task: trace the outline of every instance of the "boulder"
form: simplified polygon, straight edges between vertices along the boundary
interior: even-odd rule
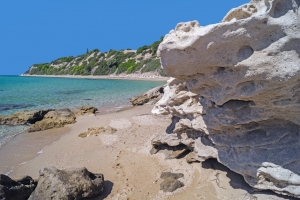
[[[38,121],[42,120],[43,118],[48,112],[53,111],[53,109],[45,109],[45,110],[27,111],[22,111],[11,115],[5,116],[0,116],[0,124],[13,125],[18,125],[33,124]]]
[[[72,124],[76,122],[76,118],[74,113],[71,110],[67,109],[61,109],[59,110],[49,111],[44,117],[42,120],[37,122],[29,127],[28,132],[32,132],[45,130],[54,128],[58,128],[62,127],[67,124]]]
[[[173,192],[179,188],[183,187],[185,185],[180,181],[176,179],[181,178],[184,176],[182,173],[175,173],[167,172],[163,172],[160,178],[164,179],[162,183],[160,185],[160,190],[163,190],[165,192]]]
[[[147,103],[153,103],[153,104],[157,102],[162,96],[164,92],[164,87],[166,86],[160,86],[155,88],[154,88],[136,97],[131,99],[130,101],[134,106],[143,105]]]
[[[88,137],[93,135],[104,134],[112,134],[116,132],[118,130],[109,126],[105,126],[107,127],[96,127],[88,128],[88,131],[86,132],[81,133],[77,136],[83,138]]]
[[[98,109],[92,106],[82,106],[78,108],[73,110],[72,112],[74,113],[77,118],[77,116],[86,115],[95,114]]]
[[[32,179],[31,177],[27,176],[17,180],[13,180],[9,177],[5,175],[1,174],[0,175],[0,199],[3,200],[12,200],[10,199],[17,200],[27,200],[36,187],[37,183],[37,182]]]
[[[63,170],[59,170],[54,167],[40,169],[38,183],[35,191],[31,195],[29,199],[30,200],[50,199],[57,200],[69,200],[73,199],[75,200],[84,199],[88,198],[95,197],[103,193],[104,189],[104,178],[103,174],[94,174],[90,172],[85,168],[69,169]]]
[[[251,2],[231,10],[224,18],[221,23],[201,27],[197,21],[180,23],[168,34],[164,38],[158,49],[164,71],[170,76],[174,77],[165,88],[163,98],[154,106],[153,113],[158,114],[170,114],[174,116],[172,123],[161,137],[156,139],[161,143],[172,147],[184,144],[192,151],[187,161],[203,161],[209,158],[215,158],[230,169],[242,175],[247,183],[254,188],[261,190],[271,190],[277,193],[300,198],[300,148],[299,144],[300,128],[300,0],[252,0]]]

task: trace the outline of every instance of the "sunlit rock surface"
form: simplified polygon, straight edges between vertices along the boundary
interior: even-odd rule
[[[220,23],[203,27],[196,21],[178,24],[175,29],[166,35],[158,50],[164,70],[169,75],[176,78],[169,81],[162,98],[153,109],[154,114],[173,114],[173,119],[165,134],[153,140],[152,144],[167,144],[171,146],[184,145],[192,152],[186,157],[190,161],[202,161],[209,158],[214,158],[234,171],[244,176],[245,180],[254,188],[265,190],[272,190],[278,193],[300,198],[300,61],[300,0],[252,0],[251,2],[230,11]]]

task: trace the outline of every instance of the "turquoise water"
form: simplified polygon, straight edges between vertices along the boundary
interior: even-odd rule
[[[129,99],[150,89],[164,84],[164,82],[148,81],[119,80],[97,79],[56,78],[36,77],[8,76],[0,76],[0,115],[6,115],[18,112],[24,110],[33,110],[47,108],[53,108],[57,109],[64,108],[68,108],[73,109],[85,105],[90,105],[98,108],[130,105]],[[0,147],[3,140],[9,136],[11,136],[22,130],[19,126],[17,131],[15,127],[5,126],[1,125],[0,128]]]

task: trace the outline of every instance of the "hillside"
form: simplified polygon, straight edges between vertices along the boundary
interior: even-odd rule
[[[131,74],[133,73],[140,74],[148,72],[153,72],[158,75],[165,76],[164,72],[160,66],[160,59],[157,57],[156,52],[159,45],[162,41],[163,37],[158,41],[154,42],[152,45],[148,46],[146,45],[141,47],[136,50],[126,49],[128,50],[121,50],[117,51],[112,49],[108,52],[101,52],[97,49],[91,51],[87,51],[87,53],[76,57],[70,56],[57,59],[49,63],[35,64],[30,67],[28,71],[25,72],[25,74],[34,75],[112,75],[110,74],[118,75]]]

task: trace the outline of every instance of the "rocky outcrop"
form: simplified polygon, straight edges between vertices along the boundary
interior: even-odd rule
[[[32,179],[31,177],[27,176],[17,180],[13,180],[9,177],[5,175],[1,174],[0,175],[0,199],[3,200],[12,200],[10,199],[17,200],[27,200],[36,187],[37,183],[37,182]]]
[[[35,191],[31,195],[29,199],[30,200],[51,199],[55,200],[84,199],[88,198],[95,197],[103,193],[104,189],[104,178],[102,174],[94,174],[90,172],[85,168],[59,170],[54,167],[48,167],[40,170],[40,174],[37,186]]]
[[[160,100],[160,99],[163,95],[165,86],[161,86],[154,88],[136,97],[131,99],[130,101],[134,106],[143,105],[147,103],[151,103],[153,104]]]
[[[78,116],[84,115],[88,115],[95,114],[98,109],[92,106],[83,106],[81,107],[80,107],[76,109],[75,108],[72,112],[75,114],[76,118]]]
[[[75,109],[72,111],[68,109],[62,109],[58,110],[52,109],[48,109],[32,111],[24,111],[7,116],[0,116],[0,125],[26,125],[31,125],[28,130],[30,132],[40,131],[54,128],[58,128],[62,127],[67,124],[72,124],[76,122],[76,117],[83,115],[90,114],[94,114],[98,109],[92,106],[82,106],[82,107]]]
[[[39,121],[29,127],[28,132],[32,132],[45,130],[54,128],[58,128],[62,127],[67,124],[72,124],[76,122],[76,118],[74,114],[71,110],[67,109],[59,109],[61,110],[56,110],[48,112],[41,121]]]
[[[112,134],[116,132],[118,130],[109,126],[105,126],[107,127],[96,127],[88,128],[88,131],[86,132],[81,133],[77,136],[79,137],[83,137],[82,138],[88,137],[93,135],[97,135],[96,136],[100,134]]]
[[[50,111],[53,111],[53,109],[44,109],[46,110],[28,111],[24,111],[7,116],[0,116],[0,124],[13,125],[18,125],[33,124],[38,121],[42,120],[45,115]]]
[[[251,2],[230,11],[221,23],[202,27],[195,21],[178,24],[176,28],[166,35],[158,50],[164,70],[167,74],[176,78],[169,81],[163,97],[155,106],[152,113],[161,114],[173,114],[172,123],[164,134],[153,140],[153,144],[162,144],[174,147],[182,144],[192,153],[187,156],[188,161],[203,161],[209,158],[217,158],[219,162],[243,176],[246,181],[254,188],[262,190],[272,190],[279,194],[288,195],[300,198],[300,148],[299,144],[300,132],[300,17],[300,0],[252,0]]]

